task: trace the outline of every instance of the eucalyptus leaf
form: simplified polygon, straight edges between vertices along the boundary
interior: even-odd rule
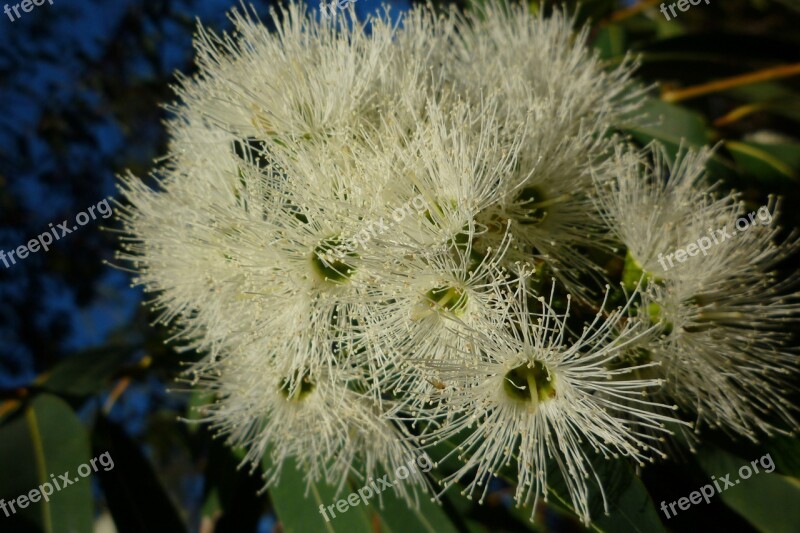
[[[44,389],[54,393],[72,396],[86,396],[98,393],[106,387],[111,379],[125,363],[129,362],[136,347],[128,345],[102,347],[89,350],[70,357],[59,363],[45,379],[40,386]]]
[[[382,509],[375,504],[372,508],[379,518],[381,525],[381,531],[388,533],[399,533],[411,530],[416,532],[437,533],[454,533],[458,531],[440,505],[432,501],[430,494],[421,494],[419,498],[419,509],[411,507],[403,500],[389,490],[381,494],[382,500]]]
[[[600,52],[601,58],[605,59],[618,58],[625,55],[626,51],[626,38],[624,30],[618,26],[614,25],[611,25],[600,28],[594,41],[594,45]]]
[[[645,145],[655,140],[660,142],[665,148],[670,156],[674,157],[682,147],[695,149],[707,145],[711,140],[711,133],[703,116],[678,105],[669,103],[655,98],[648,98],[645,103],[638,118],[631,123],[624,126],[622,130],[628,133],[641,144]],[[713,182],[720,179],[727,180],[737,179],[736,168],[732,162],[724,158],[718,153],[714,153],[708,162],[707,169],[711,175]]]
[[[259,471],[251,472],[249,468],[237,468],[242,462],[242,458],[239,454],[239,449],[231,449],[219,440],[213,439],[209,445],[208,456],[205,472],[204,495],[204,515],[216,518],[216,529],[223,531],[255,531],[266,502],[266,497],[258,492],[263,486]]]
[[[693,146],[702,146],[708,143],[710,139],[705,121],[701,115],[677,105],[668,103],[656,98],[648,98],[641,111],[643,116],[625,129],[631,133],[635,139],[645,145],[653,140],[658,140],[675,150],[683,143]]]
[[[91,457],[87,430],[67,403],[53,395],[41,394],[0,427],[0,498],[8,515],[0,515],[0,530],[5,531],[28,531],[57,532],[66,531],[80,533],[92,531],[93,505],[90,479],[82,479],[83,465],[89,464]],[[39,496],[30,497],[33,489],[39,490]],[[24,496],[30,501],[20,503],[19,498]],[[65,474],[69,484],[60,477]],[[46,491],[52,493],[45,498]]]
[[[633,476],[627,487],[618,498],[614,508],[608,516],[601,517],[593,523],[594,529],[606,532],[632,532],[653,533],[665,531],[657,510],[654,505],[644,485],[637,477]]]
[[[777,185],[788,182],[796,182],[800,175],[800,145],[788,144],[770,144],[734,141],[725,141],[725,146],[732,155],[735,161],[745,175],[752,177],[763,183]]]
[[[269,489],[271,501],[285,533],[328,532],[372,532],[370,516],[362,502],[353,506],[341,504],[337,509],[338,501],[346,501],[348,494],[347,488],[338,494],[336,488],[321,482],[307,484],[301,472],[293,459],[286,459],[283,465],[279,483]],[[326,513],[323,517],[322,507]],[[340,509],[346,509],[343,513]]]
[[[179,533],[187,530],[183,520],[149,460],[145,457],[139,445],[128,436],[122,427],[100,415],[96,422],[93,437],[93,446],[97,454],[108,450],[115,463],[115,467],[107,471],[99,469],[98,476],[117,529],[119,533],[149,531],[167,531]]]
[[[800,530],[800,478],[781,475],[774,471],[770,472],[770,462],[776,466],[775,458],[770,455],[768,461],[765,456],[755,457],[750,460],[737,457],[718,448],[704,447],[698,454],[697,459],[708,475],[714,477],[722,491],[713,497],[720,497],[725,504],[743,517],[759,530],[774,533],[794,533]],[[722,479],[726,477],[733,486],[728,486]],[[758,473],[753,472],[754,468],[758,468]]]

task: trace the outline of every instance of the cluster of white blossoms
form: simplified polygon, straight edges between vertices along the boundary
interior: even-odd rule
[[[750,438],[798,426],[783,390],[797,359],[781,330],[800,310],[792,281],[777,281],[772,273],[794,243],[776,244],[777,227],[759,227],[665,272],[656,258],[734,220],[742,207],[734,194],[715,195],[702,174],[709,152],[683,152],[673,161],[656,145],[640,151],[612,132],[638,112],[645,95],[630,78],[634,66],[629,60],[610,71],[586,46],[587,32],[573,32],[573,20],[557,11],[548,17],[529,14],[526,7],[491,4],[478,14],[436,13],[427,8],[413,9],[397,24],[381,16],[364,25],[308,16],[305,6],[294,5],[272,15],[272,31],[252,14],[233,13],[234,32],[219,37],[200,29],[197,41],[198,75],[181,79],[171,121],[169,156],[154,174],[154,186],[132,175],[122,178],[123,261],[132,265],[162,323],[172,326],[179,347],[205,355],[187,374],[193,385],[216,396],[203,417],[256,465],[267,455],[266,486],[279,483],[285,458],[293,458],[310,483],[324,480],[343,489],[349,479],[373,479],[422,453],[449,448],[464,466],[436,474],[445,488],[458,484],[483,498],[493,475],[516,475],[516,499],[521,505],[546,499],[558,475],[581,519],[590,521],[589,489],[598,482],[597,461],[624,456],[639,465],[663,456],[664,442],[678,427],[718,426]],[[394,488],[411,503],[432,487],[421,472]]]

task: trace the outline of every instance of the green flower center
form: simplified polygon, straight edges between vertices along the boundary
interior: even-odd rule
[[[622,281],[627,291],[634,292],[641,278],[642,282],[640,289],[645,289],[648,283],[659,284],[665,283],[663,279],[644,269],[633,255],[629,249],[625,255],[624,266],[622,277]]]
[[[310,379],[308,375],[302,377],[299,383],[288,378],[282,378],[279,391],[288,401],[299,402],[306,398],[315,388],[315,384]]]
[[[541,189],[535,186],[523,187],[516,199],[516,203],[519,210],[517,218],[518,223],[522,225],[533,225],[538,224],[544,220],[547,215],[547,208],[548,208],[564,200],[565,197],[548,200]]]
[[[446,213],[444,207],[438,202],[433,202],[432,209],[428,209],[424,211],[424,215],[427,222],[436,227],[440,227],[440,221],[446,220]],[[470,223],[465,223],[461,230],[453,236],[449,243],[463,249],[465,249],[470,240]],[[449,200],[443,205],[448,205],[451,211],[457,211],[458,203],[454,200]]]
[[[435,309],[442,309],[452,313],[457,316],[461,316],[465,310],[468,300],[467,294],[462,290],[456,287],[440,287],[429,290],[425,295],[426,300],[431,307]]]
[[[647,310],[651,323],[655,324],[662,320],[663,325],[660,334],[663,336],[668,336],[674,331],[674,325],[670,322],[663,319],[663,311],[661,305],[655,302],[651,302],[648,306]]]
[[[450,210],[455,210],[458,205],[456,201],[451,199],[452,200],[447,200],[443,203],[437,202],[435,201],[428,204],[432,207],[425,210],[424,215],[427,221],[432,225],[439,226],[439,220],[445,219],[446,213],[443,205],[449,206]]]
[[[505,393],[512,400],[531,404],[531,407],[536,408],[540,402],[556,398],[555,377],[541,361],[535,361],[521,365],[509,371],[505,376],[503,387]]]
[[[322,241],[314,250],[311,259],[312,267],[314,272],[321,281],[325,281],[333,283],[342,283],[348,280],[355,273],[355,268],[347,258],[357,258],[358,254],[350,248],[343,244],[339,237],[332,237]]]
[[[652,362],[652,353],[647,349],[639,347],[610,362],[607,367],[611,371],[632,368],[630,367],[645,365]]]

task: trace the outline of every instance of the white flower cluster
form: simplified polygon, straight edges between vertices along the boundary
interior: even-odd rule
[[[595,461],[624,455],[639,464],[663,455],[663,442],[681,423],[675,418],[678,404],[700,421],[748,436],[797,425],[782,390],[796,359],[779,330],[798,314],[797,292],[770,274],[788,248],[774,244],[776,228],[759,228],[665,273],[656,256],[736,218],[739,206],[735,196],[712,197],[701,176],[708,152],[686,153],[671,163],[657,146],[640,153],[611,132],[640,107],[643,95],[630,80],[630,61],[610,71],[586,47],[586,32],[575,34],[569,17],[530,15],[525,7],[491,4],[477,15],[439,14],[423,7],[408,12],[399,28],[383,17],[343,27],[327,19],[311,20],[301,4],[273,14],[273,32],[250,14],[233,13],[234,33],[218,37],[201,29],[197,42],[199,74],[179,84],[180,103],[172,108],[169,157],[154,176],[156,188],[133,176],[123,177],[125,239],[120,257],[132,265],[164,324],[172,325],[182,348],[206,354],[187,374],[195,385],[216,395],[205,418],[256,466],[267,453],[266,486],[278,483],[284,459],[294,458],[310,483],[322,479],[343,488],[349,476],[375,478],[426,448],[453,444],[463,467],[440,474],[445,487],[464,482],[467,492],[485,494],[491,477],[512,466],[519,504],[546,498],[555,475],[563,477],[572,506],[589,522],[589,487],[597,480]],[[395,489],[412,503],[429,485],[418,471]]]

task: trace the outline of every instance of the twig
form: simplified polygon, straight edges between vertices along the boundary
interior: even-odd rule
[[[796,64],[779,66],[746,74],[714,81],[695,86],[682,89],[666,91],[661,96],[662,100],[672,103],[751,84],[784,78],[800,74],[800,63]]]

